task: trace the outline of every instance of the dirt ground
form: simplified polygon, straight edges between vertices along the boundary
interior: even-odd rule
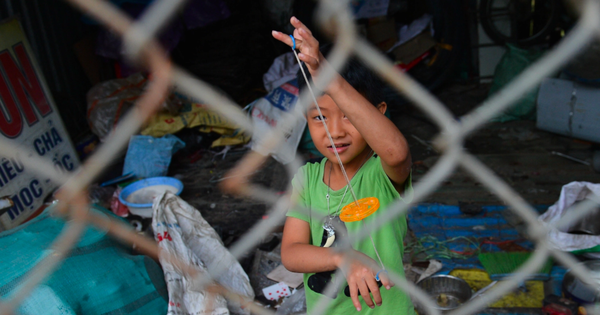
[[[528,202],[535,205],[551,205],[557,200],[562,186],[573,181],[600,182],[600,175],[589,166],[550,154],[553,150],[591,163],[592,152],[599,147],[592,143],[554,134],[536,129],[534,121],[513,121],[504,123],[489,123],[469,137],[464,148],[489,167]],[[230,244],[242,235],[270,211],[265,204],[252,199],[236,197],[222,193],[218,187],[221,177],[245,154],[247,150],[229,151],[225,157],[217,156],[210,152],[203,152],[202,157],[191,163],[189,157],[178,158],[172,164],[169,175],[180,177],[185,185],[181,197],[199,210],[207,221],[221,234],[226,245]],[[428,144],[440,131],[424,114],[410,105],[403,108],[393,108],[392,119],[408,140],[413,160],[414,185],[418,185],[419,181],[436,162],[440,155]],[[458,168],[436,191],[425,199],[424,203],[492,205],[505,204],[464,171]],[[435,95],[458,117],[468,113],[487,97],[489,85],[460,85],[454,84],[439,90]],[[283,166],[270,158],[265,166],[254,175],[253,181],[271,189],[276,193],[284,192],[290,180]]]

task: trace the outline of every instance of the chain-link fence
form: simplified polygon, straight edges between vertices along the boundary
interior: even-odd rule
[[[550,256],[557,262],[572,270],[576,277],[586,282],[590,271],[583,267],[569,254],[551,249],[546,240],[547,228],[538,222],[536,211],[506,183],[472,155],[463,150],[464,139],[540,83],[543,78],[558,70],[599,35],[600,27],[600,3],[595,0],[573,1],[581,14],[577,23],[565,38],[541,59],[516,78],[502,91],[486,101],[470,113],[456,120],[444,105],[408,76],[399,71],[375,48],[357,35],[347,1],[325,0],[320,2],[317,19],[330,30],[335,30],[335,45],[327,59],[332,67],[322,72],[315,83],[316,88],[325,86],[353,53],[430,117],[441,130],[434,143],[442,155],[435,166],[415,185],[413,204],[422,200],[431,193],[460,166],[507,204],[509,209],[522,218],[528,227],[528,236],[537,246],[529,260],[505,281],[498,284],[482,298],[466,303],[450,313],[470,314],[481,310],[519,285],[521,281],[541,267]],[[239,106],[205,83],[172,64],[155,39],[155,35],[186,1],[180,0],[163,0],[153,2],[136,23],[108,2],[97,0],[67,0],[77,7],[123,37],[126,54],[131,61],[146,68],[152,75],[153,79],[146,92],[100,148],[73,176],[67,177],[57,172],[50,162],[33,156],[22,160],[26,166],[62,185],[58,195],[59,202],[56,211],[68,219],[64,230],[52,245],[53,254],[40,261],[9,300],[3,300],[0,306],[0,314],[12,314],[29,294],[56,269],[78,240],[87,224],[93,225],[155,257],[160,253],[154,240],[141,236],[123,223],[89,212],[85,189],[121,151],[147,118],[154,114],[171,86],[200,100],[215,111],[225,116],[251,134],[252,124]],[[231,192],[260,200],[272,207],[269,217],[250,229],[229,251],[238,259],[256,246],[274,226],[281,224],[292,201],[285,196],[240,179],[260,168],[266,157],[256,153],[248,153],[230,172],[233,176],[223,185]],[[248,308],[255,314],[272,314],[272,312],[210,281],[225,270],[222,266],[208,271],[212,277],[203,276],[200,280],[205,289],[222,294],[229,300]],[[397,287],[406,292],[430,314],[440,314],[427,294],[399,275],[391,273],[390,277]],[[407,212],[410,206],[399,202],[392,205],[369,229],[365,229],[342,244],[339,250],[348,250],[351,243],[369,236],[372,230]],[[596,196],[589,201],[581,203],[558,223],[557,227],[566,226],[585,216],[600,200]],[[267,146],[275,147],[283,140],[284,126],[292,125],[301,117],[291,115],[266,137]],[[23,150],[0,137],[0,150],[28,156]],[[201,277],[192,266],[186,265],[171,256],[170,261],[195,276]],[[311,100],[306,90],[300,97],[297,106],[307,107]],[[286,167],[291,178],[302,162],[297,159]],[[322,314],[327,306],[327,299],[322,299],[314,310],[314,314]],[[336,290],[331,284],[325,291]]]

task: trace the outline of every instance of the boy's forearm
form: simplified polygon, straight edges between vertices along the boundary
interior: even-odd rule
[[[340,109],[346,116],[367,142],[371,148],[375,151],[387,165],[394,166],[400,166],[410,160],[408,144],[405,138],[392,121],[379,112],[377,108],[366,99],[347,82],[341,76],[337,76],[336,80],[330,84],[327,90],[327,94],[333,99]]]
[[[330,248],[326,248],[305,244],[296,243],[298,244],[292,244],[286,247],[282,248],[281,254],[282,258],[282,262],[289,271],[301,273],[315,273],[319,272],[332,271],[336,269],[341,265],[342,257],[341,255]]]

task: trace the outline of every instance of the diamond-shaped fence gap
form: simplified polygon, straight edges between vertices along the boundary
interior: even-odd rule
[[[422,200],[436,189],[442,181],[449,177],[456,166],[457,160],[460,156],[458,147],[457,149],[450,150],[440,157],[438,161],[413,189],[413,199],[409,205],[401,201],[396,201],[389,205],[389,210],[371,223],[371,229],[364,229],[349,238],[341,244],[341,247],[348,246],[354,242],[359,241],[369,236],[372,229],[376,229],[393,219],[405,214],[410,209],[410,205],[415,204]]]
[[[537,213],[534,208],[530,205],[507,184],[490,170],[490,169],[470,154],[463,152],[461,158],[459,159],[461,166],[467,170],[471,175],[485,186],[502,200],[512,207],[510,209],[527,222],[530,228],[538,226],[542,227],[537,220]]]
[[[600,3],[594,0],[588,0],[583,3],[582,15],[578,22],[567,36],[562,39],[552,50],[524,71],[504,88],[487,100],[480,106],[470,113],[464,116],[461,120],[463,126],[461,130],[462,135],[466,135],[472,132],[506,109],[526,93],[540,83],[542,79],[547,77],[558,70],[562,66],[566,65],[568,61],[578,55],[591,41],[597,37],[600,27]]]
[[[252,123],[245,113],[240,108],[237,104],[224,95],[218,92],[208,84],[192,76],[183,69],[175,67],[173,73],[173,81],[176,89],[203,102],[212,110],[222,115],[237,125],[251,136],[253,129]]]
[[[453,116],[446,107],[424,88],[409,76],[396,69],[391,62],[387,60],[370,44],[364,40],[358,40],[355,51],[362,61],[390,83],[427,114],[438,126],[442,131],[447,132],[457,129]]]
[[[123,36],[123,43],[126,56],[133,61],[137,61],[143,48],[168,24],[177,14],[179,9],[185,4],[186,0],[173,0],[169,1],[155,1],[150,4],[139,19],[131,26]]]

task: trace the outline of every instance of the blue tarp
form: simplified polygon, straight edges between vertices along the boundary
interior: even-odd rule
[[[439,241],[445,241],[460,237],[466,237],[471,238],[477,243],[486,238],[491,238],[495,241],[504,241],[515,240],[515,244],[531,250],[535,248],[534,244],[519,234],[515,227],[509,224],[503,215],[506,211],[510,211],[507,206],[491,205],[482,207],[483,211],[476,215],[468,215],[461,212],[459,206],[436,204],[421,204],[411,208],[407,216],[409,227],[419,239],[428,236],[433,236]],[[434,258],[441,261],[444,267],[439,273],[446,274],[456,268],[467,269],[484,269],[476,255],[463,259],[456,259]],[[563,277],[566,271],[565,267],[554,265],[551,271],[551,279],[552,293],[560,295],[561,291],[560,286]],[[459,252],[472,252],[477,248],[469,241],[457,239],[458,240],[444,244],[450,249]],[[491,244],[481,244],[481,250],[485,252],[496,252],[501,250],[498,246]],[[548,209],[548,205],[538,205],[534,208],[541,213]],[[425,247],[435,244],[429,242],[422,242]]]
[[[52,315],[91,314],[166,314],[168,305],[167,289],[163,273],[158,263],[146,256],[131,254],[131,249],[95,227],[87,227],[79,240],[54,272],[45,279],[25,300],[15,314],[48,314]],[[36,264],[48,255],[53,255],[52,243],[65,227],[65,221],[54,213],[55,205],[51,205],[44,212],[34,219],[11,230],[0,233],[0,298],[10,298],[20,287]],[[105,209],[94,206],[89,210],[97,214],[114,217],[114,214]]]

